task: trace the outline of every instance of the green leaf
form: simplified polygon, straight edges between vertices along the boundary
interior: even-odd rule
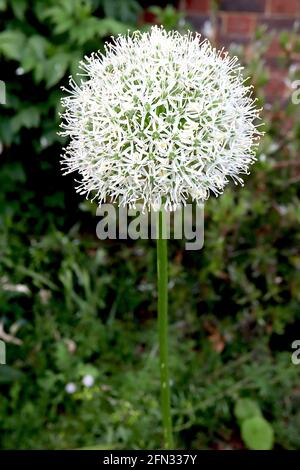
[[[178,23],[183,16],[183,13],[171,5],[167,5],[164,9],[158,6],[154,6],[149,8],[149,11],[153,13],[156,17],[157,21],[164,26],[167,30],[176,29],[178,25]]]
[[[24,109],[19,112],[11,121],[11,125],[14,132],[18,132],[22,127],[27,128],[37,128],[40,122],[40,115],[39,111],[36,107],[32,106],[29,107]]]
[[[21,65],[25,72],[33,71],[35,80],[37,83],[41,81],[45,74],[45,60],[46,54],[49,44],[47,40],[41,36],[37,35],[32,35],[28,40],[23,52],[21,60]]]
[[[254,401],[248,398],[240,398],[236,403],[234,409],[234,414],[238,421],[241,423],[245,420],[253,417],[260,416],[261,416],[261,411],[257,403]]]
[[[98,21],[98,34],[100,34],[102,38],[103,37],[110,35],[110,34],[115,35],[122,33],[126,33],[128,31],[129,27],[129,26],[122,23],[111,18],[106,18]]]
[[[290,35],[288,31],[282,31],[279,36],[279,43],[282,48],[285,48],[287,46],[290,39]]]
[[[82,59],[82,53],[83,52],[79,51],[72,54],[70,69],[71,74],[75,80],[76,82],[76,76],[80,71],[79,64]]]
[[[26,0],[11,0],[11,6],[15,16],[20,20],[23,20],[25,15],[26,7],[27,9],[27,4]]]
[[[19,31],[15,30],[5,31],[0,34],[0,51],[6,58],[16,60],[20,60],[22,56],[24,45],[26,38],[24,34]]]
[[[69,55],[65,53],[59,53],[54,56],[49,60],[47,61],[46,68],[47,72],[46,87],[50,88],[61,80],[65,74],[68,68],[70,59]]]
[[[274,440],[274,434],[272,426],[261,416],[257,416],[244,420],[241,427],[241,432],[243,440],[246,445],[248,449],[255,450],[270,450],[273,448]]]
[[[49,47],[49,43],[48,42],[43,36],[38,35],[34,35],[29,38],[28,42],[28,46],[30,47],[36,58],[36,59],[43,60],[45,56],[47,48]]]
[[[102,0],[103,5],[103,9],[106,17],[114,18],[122,22],[127,23],[136,23],[138,14],[142,11],[140,4],[135,0],[126,0],[126,2],[123,0],[114,0],[113,2],[110,0]]]
[[[89,41],[97,38],[101,38],[106,37],[112,35],[116,35],[120,33],[126,33],[130,27],[111,18],[99,19],[95,17],[83,19],[77,27],[70,30],[70,36],[71,40],[79,44],[79,45],[83,45]]]
[[[23,373],[16,369],[12,367],[5,365],[1,365],[0,368],[0,383],[4,384],[5,383],[11,383],[20,379],[23,377]]]

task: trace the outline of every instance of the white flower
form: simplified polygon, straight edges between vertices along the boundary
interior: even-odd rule
[[[93,386],[94,382],[94,378],[93,376],[88,374],[83,377],[82,382],[85,387],[89,387],[88,388]]]
[[[212,192],[218,197],[231,177],[235,183],[244,183],[239,174],[248,174],[249,165],[253,163],[260,133],[255,122],[259,114],[251,95],[251,87],[245,85],[241,67],[236,57],[232,58],[222,51],[217,52],[207,40],[201,42],[200,35],[189,33],[183,36],[176,32],[166,32],[163,28],[153,27],[149,33],[135,32],[131,35],[120,36],[106,46],[106,54],[94,53],[81,62],[83,72],[80,86],[71,77],[69,95],[62,99],[64,110],[61,134],[71,138],[69,145],[64,151],[62,162],[65,174],[77,170],[82,178],[76,190],[81,194],[97,199],[100,204],[108,200],[119,200],[119,204],[134,207],[137,202],[143,202],[145,208],[157,208],[163,203],[167,210],[175,210],[190,198],[201,204]]]
[[[76,392],[77,388],[75,383],[71,382],[66,385],[65,389],[68,394],[72,394]]]

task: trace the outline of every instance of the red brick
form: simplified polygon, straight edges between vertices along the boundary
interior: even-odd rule
[[[182,2],[182,7],[189,12],[206,13],[208,13],[210,9],[211,4],[211,0],[186,0]]]
[[[271,102],[275,99],[277,100],[281,100],[286,99],[288,95],[288,91],[285,83],[286,75],[283,71],[274,70],[270,70],[270,78],[266,86],[265,87],[265,92],[267,97],[268,97]]]
[[[241,35],[250,36],[254,31],[256,27],[256,18],[254,15],[242,14],[227,14],[223,16],[223,20],[224,30],[226,34],[239,36]]]
[[[283,50],[280,45],[278,36],[277,35],[273,37],[269,46],[265,54],[266,57],[271,58],[275,58],[279,57],[283,55]]]
[[[227,35],[222,34],[218,34],[218,45],[220,48],[223,47],[227,50],[228,50],[234,45],[248,46],[249,42],[252,40],[248,37],[243,36],[233,37],[226,34]]]
[[[294,63],[296,62],[299,66],[300,62],[300,53],[292,53],[291,57]]]
[[[264,12],[265,10],[265,4],[266,0],[219,0],[219,9],[225,11],[233,11],[254,12]]]
[[[140,20],[141,24],[150,23],[156,23],[156,17],[153,13],[148,10],[144,10],[141,15]]]
[[[193,26],[194,30],[198,32],[202,32],[205,24],[205,22],[209,21],[210,19],[209,15],[200,15],[191,14],[191,15],[186,17],[187,22],[191,24]],[[217,18],[217,22],[218,30],[220,29],[221,25],[221,19],[219,18]]]
[[[268,31],[278,31],[291,30],[295,25],[297,20],[291,17],[284,17],[284,18],[273,16],[272,18],[265,16],[261,16],[258,21],[258,25],[264,25],[266,26]]]
[[[192,15],[186,17],[187,22],[191,24],[196,32],[201,32],[204,26],[205,22],[209,20],[209,16],[207,15]]]
[[[298,0],[268,0],[267,11],[268,13],[272,14],[289,15],[293,16],[291,15],[299,14],[300,12],[300,1]]]

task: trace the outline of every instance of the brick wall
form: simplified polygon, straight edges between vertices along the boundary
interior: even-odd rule
[[[185,10],[187,16],[187,20],[193,25],[194,29],[205,35],[209,36],[220,45],[228,47],[231,43],[249,45],[253,40],[255,31],[260,25],[265,25],[268,31],[274,31],[274,37],[269,49],[266,54],[266,60],[267,64],[272,70],[271,78],[267,87],[268,94],[274,98],[281,98],[284,94],[285,80],[286,76],[285,71],[281,69],[277,66],[276,61],[280,52],[278,41],[279,32],[286,30],[292,29],[295,23],[300,21],[300,0],[181,0],[179,3],[181,9]],[[215,4],[217,8],[212,7]]]
[[[197,28],[202,26],[204,22],[208,19],[213,3],[218,4],[218,13],[217,11],[219,37],[227,42],[231,40],[239,42],[246,42],[250,40],[258,26],[264,24],[270,29],[281,30],[291,28],[296,20],[300,21],[300,0],[214,0],[181,0],[181,6],[187,13],[189,21]]]

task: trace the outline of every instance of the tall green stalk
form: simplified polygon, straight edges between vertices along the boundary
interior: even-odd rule
[[[173,445],[172,422],[171,417],[170,394],[169,366],[168,349],[168,264],[167,249],[166,226],[165,212],[163,209],[158,212],[157,221],[158,232],[157,241],[157,267],[158,289],[158,322],[159,338],[160,360],[161,399],[162,418],[163,422],[164,440],[164,447],[167,449],[172,449]]]

